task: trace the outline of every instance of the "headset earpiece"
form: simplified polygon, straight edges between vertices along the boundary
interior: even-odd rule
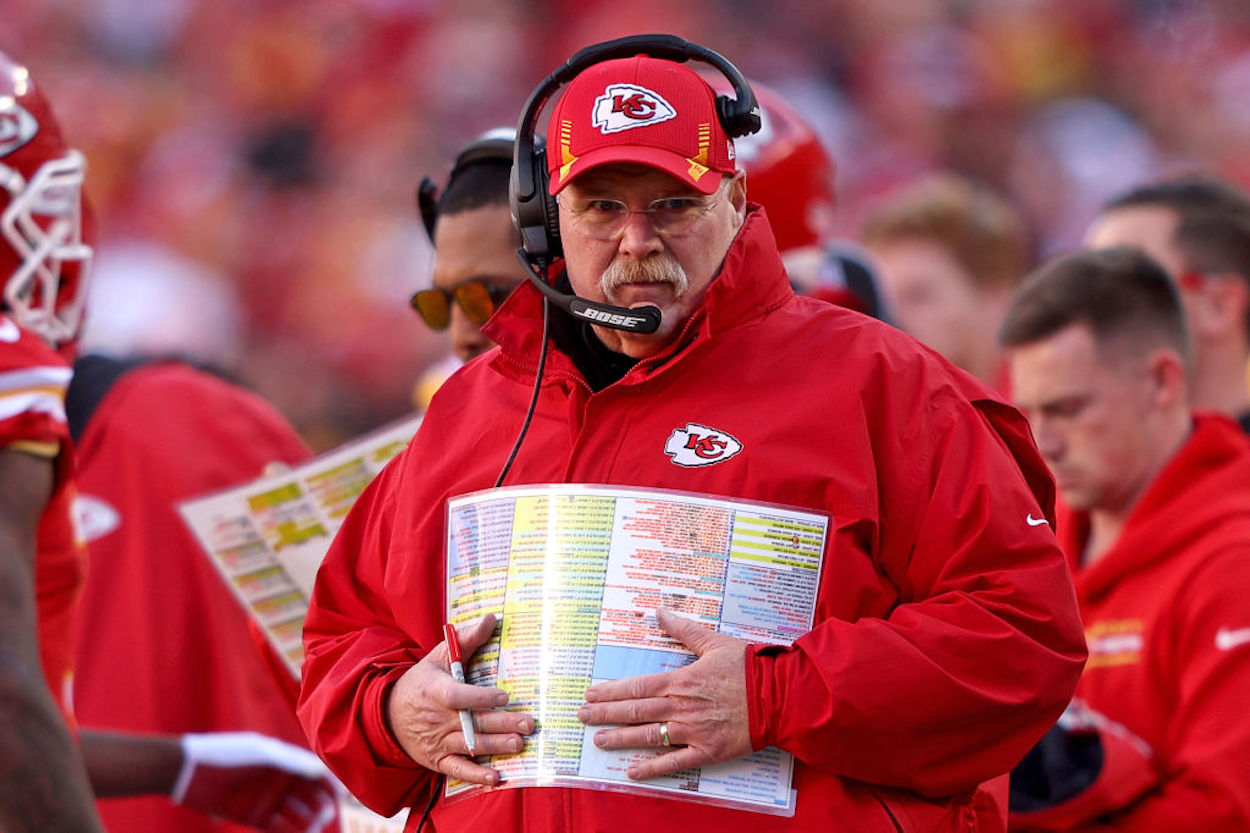
[[[437,220],[437,206],[439,190],[436,184],[428,177],[424,177],[416,190],[416,201],[417,211],[431,243],[433,243],[435,227]]]
[[[563,256],[563,249],[559,226],[558,205],[555,197],[549,193],[549,175],[545,163],[545,149],[543,141],[536,140],[535,155],[539,164],[537,171],[537,178],[538,192],[542,198],[543,216],[546,232],[546,238],[548,250],[548,258],[554,258]]]
[[[440,190],[430,177],[423,178],[417,189],[416,196],[418,214],[432,244],[438,215],[438,202],[442,193],[468,168],[477,164],[490,163],[512,165],[515,139],[513,128],[501,127],[489,130],[481,134],[459,152],[448,174],[444,188]]]
[[[761,129],[761,118],[759,109],[752,98],[745,108],[741,106],[746,102],[741,102],[723,95],[719,95],[716,100],[718,116],[728,135],[735,138],[755,133]]]
[[[514,160],[509,189],[510,207],[513,221],[522,239],[522,248],[531,264],[537,266],[540,260],[547,262],[561,254],[556,199],[548,194],[548,176],[545,157],[545,142],[531,133],[527,136],[518,135],[514,151]]]

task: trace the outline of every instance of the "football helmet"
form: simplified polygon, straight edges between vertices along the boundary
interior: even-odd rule
[[[750,81],[762,114],[760,132],[734,139],[738,166],[746,172],[748,198],[766,209],[779,249],[783,253],[806,246],[821,246],[831,235],[835,202],[835,167],[833,157],[808,122],[780,95],[759,82]]]
[[[0,289],[0,308],[21,326],[36,333],[58,348],[75,340],[81,328],[86,291],[86,273],[93,252],[89,238],[92,233],[82,189],[86,161],[81,153],[67,147],[48,103],[26,69],[0,51]]]

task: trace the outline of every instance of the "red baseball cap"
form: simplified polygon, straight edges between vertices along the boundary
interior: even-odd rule
[[[735,173],[734,146],[717,116],[716,93],[698,73],[684,64],[641,55],[594,64],[571,81],[553,109],[547,141],[547,160],[551,194],[556,194],[577,176],[605,164],[625,162],[645,165],[662,171],[708,195],[716,190],[723,174]]]

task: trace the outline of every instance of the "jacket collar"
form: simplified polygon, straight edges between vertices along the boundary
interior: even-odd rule
[[[640,364],[655,366],[687,351],[692,344],[762,316],[784,304],[793,295],[764,210],[750,203],[747,215],[717,274],[709,285],[701,304],[694,312],[672,344],[656,356]],[[542,332],[542,294],[527,281],[513,293],[484,327],[483,333],[500,346],[501,352],[492,363],[502,372],[519,370],[531,373],[536,369]],[[572,374],[580,377],[571,360],[557,350],[549,348],[548,369],[553,376]],[[552,279],[563,271],[563,261],[557,261],[549,272]],[[565,315],[563,311],[552,307],[551,315]]]

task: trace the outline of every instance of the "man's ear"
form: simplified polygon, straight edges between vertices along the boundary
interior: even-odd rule
[[[1194,337],[1200,340],[1223,340],[1231,332],[1239,332],[1244,334],[1250,302],[1250,283],[1235,273],[1206,274],[1201,285],[1193,294],[1189,302],[1190,321]]]
[[[1218,275],[1205,290],[1211,294],[1211,315],[1214,323],[1221,332],[1238,331],[1244,335],[1250,310],[1250,279],[1233,273]]]
[[[1147,368],[1153,387],[1153,398],[1157,407],[1168,408],[1179,402],[1187,402],[1189,396],[1187,367],[1183,358],[1174,348],[1157,348],[1149,356]]]
[[[739,170],[734,175],[727,188],[727,197],[737,213],[737,225],[741,225],[745,218],[747,198],[746,181],[746,171]]]

